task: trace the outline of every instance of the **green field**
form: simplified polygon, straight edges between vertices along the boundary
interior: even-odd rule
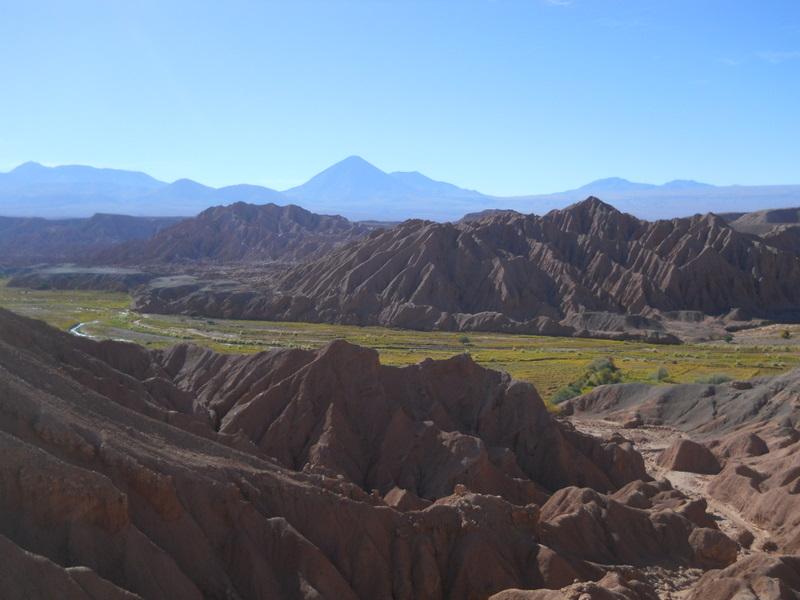
[[[125,294],[89,291],[39,291],[10,288],[0,279],[0,305],[25,315],[41,319],[65,331],[80,322],[82,332],[93,337],[131,340],[155,348],[188,341],[204,345],[223,352],[249,353],[277,347],[318,348],[336,337],[379,350],[384,364],[403,365],[417,362],[426,357],[443,358],[468,351],[476,361],[491,368],[507,370],[516,378],[534,383],[547,400],[559,389],[580,377],[589,363],[598,358],[612,357],[620,369],[623,381],[655,382],[654,375],[662,366],[666,370],[668,383],[690,382],[715,374],[724,374],[737,379],[781,373],[800,364],[798,345],[782,343],[776,335],[760,346],[749,342],[753,333],[735,334],[732,341],[674,346],[600,340],[486,333],[421,332],[372,327],[209,319],[180,316],[144,315],[128,311],[130,298]],[[793,326],[792,343],[800,337],[800,328]]]

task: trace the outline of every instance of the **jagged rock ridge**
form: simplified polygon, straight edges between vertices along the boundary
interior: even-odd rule
[[[710,566],[707,562],[719,541],[702,503],[687,499],[665,482],[644,482],[641,458],[623,438],[601,442],[552,419],[532,388],[461,357],[403,368],[380,366],[373,352],[337,341],[321,351],[281,350],[246,357],[226,356],[185,345],[153,353],[133,344],[82,340],[0,309],[0,543],[5,559],[0,572],[5,597],[146,598],[484,598],[508,588],[559,588],[578,580],[601,579],[622,562]],[[403,492],[416,496],[416,507],[394,505]],[[20,584],[21,572],[39,575]],[[730,556],[710,565],[727,566]]]
[[[340,244],[363,236],[370,229],[339,216],[319,215],[293,205],[281,206],[274,204],[256,205],[239,202],[226,206],[216,206],[159,233],[144,243],[129,244],[105,251],[92,259],[96,263],[150,265],[178,264],[196,262],[224,263],[281,261],[288,262],[321,257]]]
[[[408,221],[390,230],[374,232],[361,240],[294,268],[272,281],[269,289],[218,291],[203,286],[185,287],[180,294],[164,285],[143,291],[136,300],[137,309],[152,312],[195,312],[223,317],[335,322],[348,324],[397,326],[417,329],[474,330],[498,330],[565,335],[581,332],[580,315],[599,312],[659,318],[675,311],[697,311],[709,315],[724,315],[736,307],[751,315],[796,318],[800,299],[800,256],[776,249],[755,237],[735,231],[721,218],[710,215],[650,223],[620,212],[594,197],[566,209],[553,211],[544,216],[502,213],[460,224]],[[647,331],[657,342],[662,333],[656,327]]]

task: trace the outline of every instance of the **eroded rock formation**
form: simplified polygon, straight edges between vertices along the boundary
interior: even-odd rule
[[[651,428],[653,436],[678,434],[679,438],[661,454],[660,466],[669,471],[684,471],[707,474],[698,480],[701,490],[709,499],[736,515],[742,530],[737,537],[743,546],[752,548],[758,557],[760,552],[797,554],[800,550],[800,446],[800,370],[794,370],[780,376],[710,385],[647,386],[636,384],[604,386],[569,402],[576,419],[602,418],[624,424],[635,414],[640,422],[637,427]],[[734,578],[742,576],[748,581],[730,583],[731,596],[711,594],[708,598],[754,597],[796,598],[798,588],[789,575],[786,583],[778,583],[797,558],[777,559],[748,557],[747,564],[726,571]],[[764,595],[766,589],[785,589],[785,595]],[[705,577],[701,589],[710,589],[714,577]]]
[[[211,207],[198,215],[163,230],[144,242],[124,244],[99,253],[91,260],[100,264],[148,265],[158,267],[203,263],[289,262],[322,257],[339,245],[365,235],[370,228],[337,216],[316,214],[294,205],[279,206],[275,204],[256,205],[238,202],[230,205]]]
[[[382,366],[373,352],[338,341],[319,351],[281,350],[246,357],[221,355],[186,345],[155,353],[131,344],[82,340],[0,309],[0,531],[2,548],[14,561],[0,567],[0,577],[23,597],[47,597],[65,590],[65,597],[225,598],[485,598],[506,589],[558,589],[578,581],[600,580],[599,588],[619,589],[606,575],[619,560],[692,566],[711,557],[726,563],[704,509],[663,482],[647,482],[640,457],[625,439],[597,440],[551,418],[533,388],[460,357],[402,368]],[[591,543],[579,543],[589,531]]]
[[[664,325],[670,312],[683,311],[722,316],[734,309],[754,316],[795,315],[800,299],[800,256],[774,248],[758,238],[732,229],[724,219],[710,215],[650,223],[620,212],[593,197],[583,202],[542,216],[503,212],[456,224],[410,220],[388,230],[376,231],[354,243],[291,269],[263,288],[216,289],[202,284],[178,293],[163,284],[140,292],[135,302],[138,309],[151,312],[194,312],[220,317],[315,321],[368,325],[385,325],[419,329],[472,330],[498,330],[559,335],[579,335],[673,341]]]

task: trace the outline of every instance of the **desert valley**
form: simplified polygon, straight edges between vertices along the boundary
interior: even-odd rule
[[[798,0],[346,0],[169,0],[0,2],[0,563],[0,600],[800,600],[800,34]]]
[[[489,598],[707,599],[800,597],[800,463],[800,324],[800,210],[790,209],[645,221],[590,197],[542,215],[495,209],[453,221],[362,222],[313,213],[296,205],[235,203],[208,208],[190,219],[94,216],[87,219],[18,221],[3,231],[5,277],[0,292],[0,333],[2,380],[2,580],[13,598]]]

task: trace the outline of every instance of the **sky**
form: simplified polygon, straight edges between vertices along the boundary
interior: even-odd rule
[[[282,189],[296,185],[345,156],[358,154],[386,171],[417,170],[435,178],[494,195],[558,192],[610,175],[657,183],[678,178],[725,184],[800,184],[800,3],[796,0],[299,0],[274,1],[138,0],[0,0],[0,172],[30,159],[50,165],[79,164],[140,170],[167,181],[187,177],[214,186],[246,182]]]

